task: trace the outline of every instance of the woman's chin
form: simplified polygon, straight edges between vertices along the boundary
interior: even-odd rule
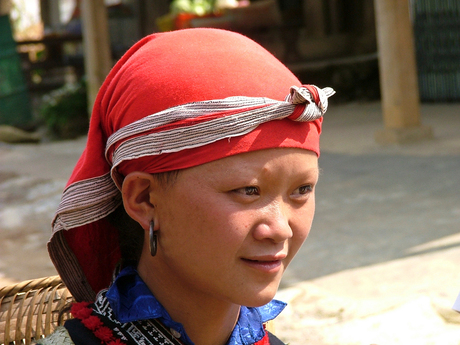
[[[255,293],[251,296],[247,296],[245,299],[244,303],[239,303],[242,305],[249,307],[259,307],[265,305],[271,301],[275,296],[277,292],[278,288],[278,284],[275,285],[277,286],[269,286],[262,290]]]

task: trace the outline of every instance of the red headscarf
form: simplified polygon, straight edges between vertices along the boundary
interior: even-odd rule
[[[335,93],[331,88],[321,89],[311,85],[303,86],[293,74],[271,54],[255,42],[237,33],[214,29],[189,29],[147,36],[132,47],[112,69],[99,91],[92,114],[87,145],[69,180],[53,223],[53,234],[48,245],[51,258],[66,285],[77,300],[92,300],[97,292],[110,284],[114,268],[120,257],[117,232],[105,218],[121,204],[120,187],[124,176],[133,171],[155,173],[187,168],[240,153],[276,147],[295,147],[313,151],[319,155],[319,139],[322,117],[327,108],[327,97]]]

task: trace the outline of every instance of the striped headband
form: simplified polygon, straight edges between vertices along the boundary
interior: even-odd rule
[[[106,216],[119,206],[121,202],[120,190],[123,178],[116,170],[117,166],[124,161],[138,159],[142,157],[159,155],[207,145],[219,140],[243,135],[253,130],[262,123],[287,118],[294,121],[303,122],[314,121],[323,116],[327,109],[329,97],[336,92],[331,88],[321,89],[313,85],[306,85],[302,87],[292,86],[290,92],[285,101],[278,101],[266,98],[232,97],[221,100],[213,100],[187,104],[169,109],[146,117],[122,128],[108,138],[105,153],[107,161],[111,163],[111,173],[92,179],[81,181],[71,185],[65,190],[53,223],[53,232],[69,229],[91,223]]]

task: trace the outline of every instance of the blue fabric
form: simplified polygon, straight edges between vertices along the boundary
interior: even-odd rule
[[[178,323],[173,320],[165,309],[153,295],[133,267],[127,267],[121,271],[107,292],[106,296],[118,320],[123,323],[132,322],[137,320],[158,319],[167,327],[173,329],[181,334],[180,340],[187,345],[194,345],[187,335],[182,324]],[[279,315],[287,304],[273,299],[271,302],[261,307],[241,307],[238,321],[227,344],[228,345],[246,345],[253,344],[262,339],[265,334],[263,323],[273,319]]]

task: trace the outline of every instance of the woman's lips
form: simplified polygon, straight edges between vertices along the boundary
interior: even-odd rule
[[[274,257],[254,258],[248,259],[250,258],[241,258],[244,263],[252,268],[256,269],[263,272],[270,273],[274,273],[278,272],[281,268],[282,264],[282,260],[285,256],[283,255],[281,258],[280,256]]]

